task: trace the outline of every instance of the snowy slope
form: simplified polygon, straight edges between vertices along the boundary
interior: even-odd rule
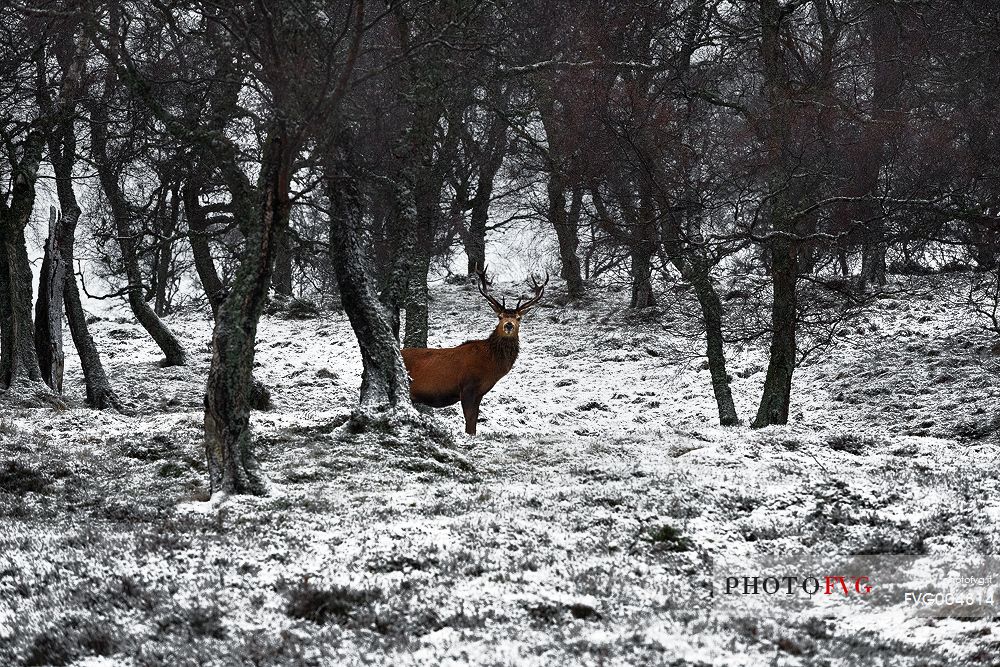
[[[796,372],[792,424],[758,431],[719,428],[705,365],[664,319],[627,312],[623,294],[600,294],[579,308],[557,307],[557,293],[522,325],[521,354],[512,372],[484,399],[479,436],[465,437],[458,408],[439,410],[474,472],[416,457],[410,443],[356,436],[342,426],[356,399],[361,364],[347,319],[339,312],[303,322],[266,317],[260,328],[255,375],[272,389],[275,409],[253,415],[258,450],[273,485],[270,497],[231,499],[219,509],[208,508],[199,431],[211,323],[195,316],[171,318],[193,361],[185,368],[159,368],[159,353],[137,324],[104,320],[92,327],[114,383],[137,415],[102,415],[82,408],[78,360],[67,359],[68,410],[7,410],[0,422],[0,663],[65,664],[641,664],[997,664],[1000,630],[992,619],[922,619],[899,613],[741,614],[707,605],[703,591],[714,561],[737,561],[763,553],[1000,553],[996,369],[998,346],[968,319],[945,283],[921,303],[885,298],[870,312],[844,325],[834,345]],[[433,288],[431,345],[451,345],[488,334],[495,318],[471,286],[440,285]],[[748,348],[731,359],[737,408],[750,419],[764,378],[761,351]]]

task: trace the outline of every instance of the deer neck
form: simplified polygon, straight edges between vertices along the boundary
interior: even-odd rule
[[[501,335],[495,330],[487,340],[490,351],[498,368],[505,373],[511,369],[517,357],[519,350],[519,341],[517,337],[505,336]]]

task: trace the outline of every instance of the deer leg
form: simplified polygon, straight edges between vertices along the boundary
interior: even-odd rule
[[[465,419],[466,429],[466,433],[470,435],[475,435],[477,422],[479,413],[479,409],[482,396],[468,395],[463,395],[461,401],[463,411]]]

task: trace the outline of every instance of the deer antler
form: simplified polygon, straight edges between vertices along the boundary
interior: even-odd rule
[[[488,292],[489,288],[492,287],[492,283],[487,276],[487,267],[484,266],[476,272],[479,278],[478,283],[479,290],[482,295],[489,303],[495,312],[498,314],[506,310],[505,299],[503,303],[499,302],[492,296]]]
[[[535,294],[533,297],[523,304],[520,302],[524,297],[519,297],[515,311],[521,313],[525,312],[536,305],[541,299],[544,293],[544,290],[549,280],[549,273],[547,272],[543,282],[540,285],[534,275],[531,276],[532,288]]]

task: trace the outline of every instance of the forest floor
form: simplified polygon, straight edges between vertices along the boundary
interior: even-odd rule
[[[160,368],[160,354],[139,326],[125,319],[96,321],[91,327],[114,383],[136,415],[97,413],[81,406],[82,381],[76,356],[67,358],[67,409],[0,409],[0,664],[149,665],[582,665],[1000,665],[1000,617],[924,618],[904,608],[841,602],[791,610],[766,598],[743,610],[707,596],[722,575],[746,573],[763,553],[788,558],[896,555],[958,557],[1000,553],[1000,500],[998,422],[1000,345],[967,316],[958,291],[944,277],[899,278],[872,308],[836,326],[833,343],[815,352],[795,373],[792,423],[760,430],[718,427],[707,369],[668,303],[647,314],[627,310],[627,293],[602,293],[576,308],[557,306],[554,296],[523,323],[519,361],[484,401],[478,437],[466,437],[457,407],[438,411],[472,470],[427,457],[410,443],[375,433],[351,433],[345,422],[355,403],[361,365],[351,329],[341,312],[301,321],[268,316],[260,324],[256,374],[273,392],[274,409],[252,415],[258,453],[271,483],[271,495],[208,504],[201,435],[203,386],[209,360],[210,322],[202,316],[175,316],[167,320],[190,350],[188,367]],[[496,320],[470,285],[433,287],[431,344],[444,346],[487,335]],[[756,345],[734,351],[729,362],[742,419],[752,418],[764,376],[765,353]]]

